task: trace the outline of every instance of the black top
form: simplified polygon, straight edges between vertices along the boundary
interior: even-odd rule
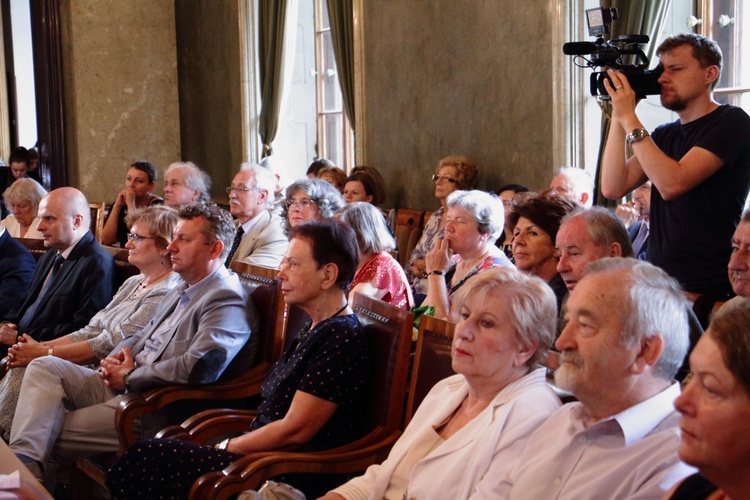
[[[128,214],[126,205],[121,208],[118,216],[117,235],[117,240],[123,248],[127,242],[128,227],[125,223],[125,218]],[[164,202],[162,198],[156,195],[149,193],[148,201],[146,206],[150,206],[163,204]]]
[[[370,372],[372,358],[366,335],[356,316],[352,314],[330,318],[321,322],[310,331],[307,325],[270,371],[262,386],[261,393],[263,400],[259,407],[253,429],[284,417],[289,409],[294,394],[298,390],[339,405],[335,413],[315,437],[303,448],[307,450],[319,450],[331,448],[351,442],[362,435],[363,407],[362,400]]]
[[[693,475],[688,477],[681,482],[675,490],[669,500],[705,500],[719,488],[706,479],[699,473]]]

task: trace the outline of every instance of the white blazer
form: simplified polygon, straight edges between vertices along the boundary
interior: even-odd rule
[[[411,474],[408,487],[408,497],[421,500],[440,498],[463,499],[471,498],[482,499],[490,498],[491,489],[503,474],[511,468],[523,449],[531,432],[562,405],[559,399],[546,382],[544,369],[540,368],[510,384],[495,397],[491,404],[469,423],[417,463]],[[462,375],[454,375],[437,383],[423,401],[404,433],[393,447],[388,457],[382,464],[369,467],[363,476],[353,479],[335,491],[348,499],[381,499],[398,464],[421,435],[442,422],[462,403],[470,388]]]

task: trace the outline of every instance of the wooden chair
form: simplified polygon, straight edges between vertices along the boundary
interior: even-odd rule
[[[91,215],[91,230],[98,242],[101,243],[102,234],[105,221],[105,214],[106,204],[102,201],[97,203],[89,203]]]
[[[331,470],[329,465],[323,462],[327,472],[336,473],[359,472],[371,464],[384,459],[401,432],[413,320],[412,314],[378,300],[357,293],[351,304],[372,341],[375,359],[373,384],[367,413],[371,430],[367,435],[351,444],[331,450],[311,453],[279,452],[256,453],[244,457],[232,464],[224,470],[203,475],[194,484],[189,498],[226,498],[247,489],[259,487],[268,478],[281,474],[293,472],[316,472],[315,460],[356,450],[369,449],[373,453],[355,460],[339,462],[336,470]],[[179,426],[164,431],[160,437],[178,438],[203,443],[223,434],[247,430],[255,413],[215,410],[200,414]]]
[[[286,308],[277,278],[277,270],[260,267],[234,261],[231,267],[239,276],[247,290],[260,317],[259,325],[260,359],[255,366],[234,379],[204,386],[168,386],[125,396],[115,413],[115,426],[119,432],[120,448],[116,454],[97,457],[78,461],[75,468],[77,476],[72,476],[71,485],[80,488],[76,493],[81,491],[87,480],[104,487],[104,473],[115,459],[136,442],[135,423],[139,417],[154,414],[165,409],[170,404],[189,400],[195,402],[232,401],[243,400],[259,395],[261,385],[269,369],[281,355],[284,343]]]
[[[454,332],[455,324],[446,320],[424,315],[420,320],[419,332],[409,388],[409,394],[405,418],[405,426],[407,425],[426,395],[437,382],[454,374],[452,367],[451,348]]]
[[[421,227],[422,213],[416,210],[402,209],[398,209],[395,216],[396,222],[394,234],[397,243],[398,251],[398,260],[402,267],[405,267],[409,259],[411,252],[416,245],[421,234]],[[414,244],[410,248],[410,241]]]
[[[22,238],[18,238],[17,241],[27,248],[37,262],[43,254],[48,250],[44,245],[44,240],[40,239]]]

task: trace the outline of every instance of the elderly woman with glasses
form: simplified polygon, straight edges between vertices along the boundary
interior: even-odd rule
[[[40,201],[48,193],[39,183],[30,178],[22,178],[17,180],[3,192],[3,197],[6,207],[12,214],[0,221],[0,225],[4,226],[11,236],[17,238],[42,239],[42,234],[36,229],[39,221],[37,214]]]
[[[469,156],[449,156],[440,160],[436,173],[432,176],[435,186],[435,197],[441,202],[441,207],[433,213],[425,225],[421,238],[412,252],[406,267],[406,274],[412,285],[412,289],[418,302],[427,294],[427,279],[425,257],[443,236],[445,222],[445,209],[447,196],[457,190],[464,190],[474,188],[478,171],[474,162]]]
[[[122,339],[141,332],[151,319],[163,297],[179,282],[179,276],[172,272],[170,256],[166,248],[172,240],[172,232],[178,220],[177,212],[165,206],[155,206],[131,212],[125,221],[131,226],[126,246],[129,250],[128,261],[139,269],[141,273],[126,280],[112,300],[105,308],[96,314],[84,328],[57,339],[41,343],[24,334],[8,353],[9,371],[0,383],[0,427],[8,438],[26,366],[34,359],[43,356],[55,356],[81,364],[94,364],[106,357]]]
[[[335,212],[344,206],[344,199],[337,189],[327,182],[319,179],[304,179],[291,184],[286,190],[286,201],[284,202],[281,215],[285,222],[285,228],[288,233],[294,227],[304,222],[323,219],[331,218]]]
[[[428,277],[428,293],[422,305],[435,307],[434,316],[441,318],[446,317],[450,310],[451,297],[469,278],[493,267],[512,267],[512,263],[494,243],[504,224],[504,211],[501,199],[496,196],[477,190],[471,191],[456,191],[447,197],[445,219],[444,236],[426,256],[426,270]]]

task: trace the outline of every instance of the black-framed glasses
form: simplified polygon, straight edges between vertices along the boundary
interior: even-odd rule
[[[263,190],[256,187],[246,187],[242,186],[238,187],[232,186],[230,186],[225,188],[225,190],[227,194],[231,194],[233,190],[239,193],[244,193],[250,191],[263,191]]]
[[[316,203],[315,201],[308,199],[303,199],[301,200],[290,200],[286,201],[286,206],[290,209],[296,206],[298,208],[302,210],[306,209],[311,205]]]
[[[133,240],[135,244],[139,244],[142,241],[148,239],[156,239],[153,237],[143,236],[133,233],[128,233],[127,236],[127,240],[129,241]]]
[[[435,182],[436,182],[442,179],[453,184],[457,184],[457,180],[449,177],[447,176],[442,176],[437,174],[433,174],[431,178]]]

